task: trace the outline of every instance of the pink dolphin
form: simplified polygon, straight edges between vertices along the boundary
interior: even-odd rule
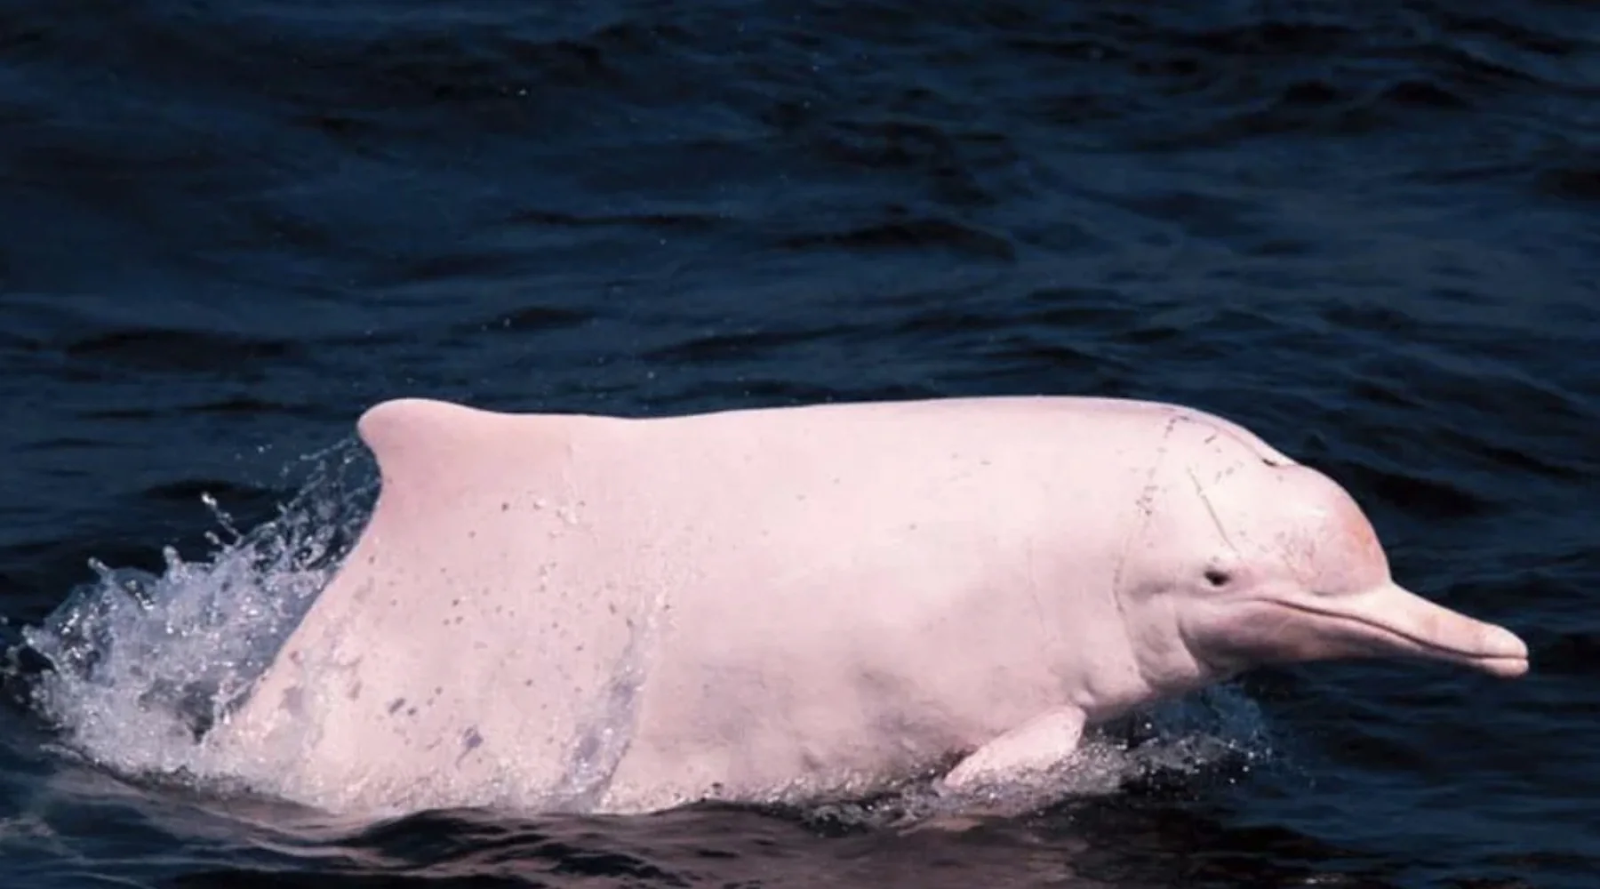
[[[1513,633],[1440,607],[1396,585],[1371,524],[1345,490],[1230,421],[1161,403],[1065,397],[1007,397],[762,409],[654,419],[494,413],[431,400],[391,400],[368,410],[358,428],[382,468],[380,500],[352,552],[243,705],[206,738],[280,794],[332,812],[382,815],[455,805],[620,813],[658,810],[697,800],[789,801],[853,793],[955,761],[941,782],[956,791],[1024,777],[1068,760],[1086,725],[1225,679],[1258,663],[1416,655],[1514,678],[1527,670],[1527,648]]]

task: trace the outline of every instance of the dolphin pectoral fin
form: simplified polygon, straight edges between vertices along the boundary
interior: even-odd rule
[[[1062,708],[1049,711],[987,742],[967,756],[940,781],[943,789],[968,792],[977,786],[1021,779],[1048,770],[1073,754],[1079,745],[1086,719],[1083,712],[1074,708]]]

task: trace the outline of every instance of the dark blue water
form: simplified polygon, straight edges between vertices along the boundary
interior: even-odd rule
[[[0,596],[9,643],[67,603],[115,602],[128,580],[217,601],[276,590],[285,559],[224,584],[232,539],[200,496],[211,493],[241,532],[285,550],[353,508],[345,494],[305,493],[306,479],[342,462],[356,415],[379,398],[430,394],[494,408],[652,414],[737,406],[984,393],[1108,394],[1175,400],[1229,415],[1345,483],[1371,511],[1403,581],[1450,606],[1512,627],[1533,646],[1533,673],[1514,684],[1416,664],[1347,664],[1261,671],[1193,708],[1193,724],[1132,727],[1124,740],[1224,751],[1130,770],[1123,787],[964,832],[898,827],[854,813],[697,809],[640,819],[527,819],[489,813],[432,813],[368,828],[319,823],[317,816],[124,766],[182,762],[184,742],[129,718],[176,663],[205,672],[207,650],[163,654],[158,627],[113,622],[107,686],[41,708],[16,676],[0,733],[0,883],[8,887],[787,886],[1293,886],[1588,887],[1600,884],[1600,120],[1600,8],[1576,2],[1176,2],[717,0],[681,2],[3,0],[0,13]]]

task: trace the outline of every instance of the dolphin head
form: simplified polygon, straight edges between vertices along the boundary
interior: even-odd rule
[[[1462,615],[1405,589],[1392,578],[1387,557],[1368,518],[1345,489],[1318,471],[1298,464],[1258,462],[1231,472],[1206,475],[1192,470],[1167,495],[1174,500],[1157,525],[1161,540],[1146,543],[1165,555],[1128,606],[1155,617],[1159,628],[1146,631],[1176,641],[1145,647],[1153,656],[1140,666],[1146,675],[1178,685],[1206,684],[1262,664],[1379,657],[1420,658],[1460,665],[1501,677],[1518,677],[1528,670],[1528,648],[1508,629]]]

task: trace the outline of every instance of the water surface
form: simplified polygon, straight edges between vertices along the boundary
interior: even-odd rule
[[[87,651],[108,659],[100,683],[54,701],[62,735],[32,706],[13,707],[0,729],[0,881],[8,886],[889,885],[1591,887],[1600,871],[1599,559],[1594,530],[1600,487],[1600,11],[1575,2],[858,2],[724,0],[557,3],[260,0],[196,3],[8,0],[0,20],[0,607],[13,643],[24,627],[98,608]],[[250,608],[292,607],[359,517],[368,467],[348,441],[356,415],[379,398],[427,394],[499,409],[651,414],[810,401],[1036,392],[1158,397],[1228,414],[1348,485],[1371,511],[1402,581],[1447,605],[1514,628],[1533,646],[1533,674],[1515,684],[1423,665],[1345,664],[1268,671],[1107,737],[1107,773],[1124,785],[966,831],[894,827],[894,812],[698,809],[642,819],[521,819],[494,813],[433,813],[366,828],[186,784],[184,725],[134,715],[193,712],[184,690],[216,687],[225,661],[269,647],[232,620]],[[173,642],[128,606],[138,594],[163,596],[183,619]],[[130,778],[123,765],[168,765],[166,778]],[[201,498],[208,492],[245,539],[242,544]]]

